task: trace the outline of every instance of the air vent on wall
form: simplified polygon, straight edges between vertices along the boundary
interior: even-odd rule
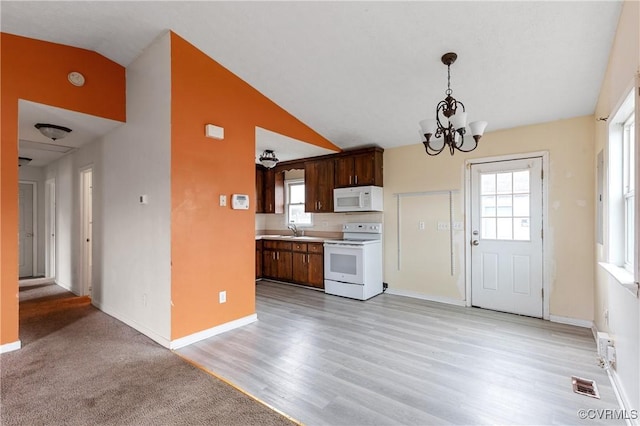
[[[572,376],[572,380],[573,390],[576,393],[599,399],[600,399],[599,393],[595,381]]]

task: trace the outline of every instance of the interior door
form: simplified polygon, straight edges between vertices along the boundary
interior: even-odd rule
[[[33,215],[33,185],[29,184],[19,183],[19,278],[33,276],[33,246],[34,242]]]
[[[542,158],[526,159],[473,164],[471,168],[471,268],[472,306],[536,317],[543,317],[543,302],[542,185]]]

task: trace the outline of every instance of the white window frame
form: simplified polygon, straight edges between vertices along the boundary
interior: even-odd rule
[[[285,181],[286,198],[285,203],[285,225],[288,226],[291,224],[290,219],[290,206],[292,205],[290,202],[290,187],[297,185],[304,185],[305,183],[304,179],[291,179]],[[310,219],[310,223],[294,223],[297,228],[306,228],[313,227],[313,214],[308,212]],[[304,209],[304,203],[301,203],[303,207]],[[295,205],[300,205],[299,203]]]
[[[632,282],[634,273],[634,253],[629,253],[628,246],[629,239],[634,240],[635,236],[627,225],[627,200],[634,194],[624,188],[630,188],[629,179],[624,177],[629,167],[635,164],[636,158],[631,158],[627,149],[625,154],[625,125],[629,124],[635,115],[634,89],[632,89],[610,116],[608,129],[607,156],[607,179],[605,203],[607,212],[606,227],[607,234],[606,261],[602,266],[614,276],[620,283],[625,284]],[[635,252],[635,244],[631,240],[631,246]],[[636,151],[633,156],[637,157],[638,153]],[[632,197],[630,202],[634,201]]]
[[[637,153],[636,154],[634,145],[635,133],[635,115],[633,110],[622,125],[622,162],[623,184],[622,191],[624,218],[624,268],[632,274],[634,270],[635,251],[634,248],[634,239],[635,221],[634,217],[635,201],[635,179],[634,175],[637,171],[635,165]],[[628,214],[631,210],[631,215]]]

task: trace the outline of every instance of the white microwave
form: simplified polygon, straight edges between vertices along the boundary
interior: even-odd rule
[[[338,188],[334,189],[334,212],[356,212],[379,211],[383,211],[383,191],[382,187],[372,186],[359,186],[361,187]]]

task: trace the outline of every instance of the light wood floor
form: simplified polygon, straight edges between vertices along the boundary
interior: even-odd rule
[[[596,363],[596,347],[590,330],[535,319],[471,308],[463,308],[392,295],[384,294],[364,302],[343,298],[289,285],[261,281],[257,285],[257,322],[177,350],[179,354],[206,368],[306,425],[435,424],[601,424],[596,420],[579,420],[578,409],[618,409],[616,399],[606,374]],[[600,400],[572,393],[571,375],[596,380],[601,396]]]

